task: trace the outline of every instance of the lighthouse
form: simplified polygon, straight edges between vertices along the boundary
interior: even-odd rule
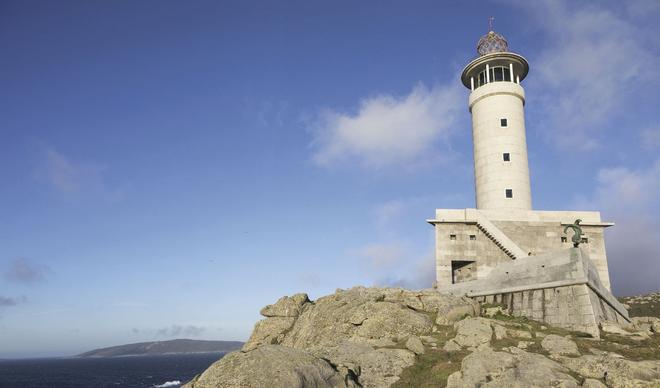
[[[435,218],[427,220],[435,230],[436,286],[439,292],[470,297],[479,302],[499,304],[512,315],[521,316],[572,330],[585,332],[597,338],[600,332],[597,324],[603,321],[613,321],[625,325],[630,321],[627,311],[610,292],[610,279],[603,231],[614,223],[602,222],[599,211],[534,210],[532,206],[525,126],[525,92],[522,85],[529,71],[528,61],[520,55],[510,51],[507,39],[493,31],[492,27],[477,42],[477,56],[466,65],[461,74],[461,82],[469,90],[468,107],[472,121],[476,207],[461,209],[436,209]],[[565,234],[568,229],[574,230],[576,234]]]
[[[479,39],[477,46],[478,57],[470,62],[464,69],[461,76],[461,81],[470,91],[468,104],[472,119],[472,131],[474,154],[474,165],[476,204],[477,209],[507,209],[532,210],[532,204],[526,140],[524,107],[525,101],[525,93],[521,83],[527,75],[529,68],[527,60],[520,55],[509,51],[506,38],[491,30]]]
[[[476,204],[475,208],[455,209],[436,209],[435,218],[427,220],[435,228],[436,283],[438,288],[457,287],[461,284],[488,279],[496,268],[513,261],[520,265],[532,258],[572,247],[571,236],[564,234],[566,228],[580,218],[583,234],[579,248],[588,254],[605,289],[610,287],[608,264],[604,238],[604,229],[614,224],[602,221],[599,211],[534,210],[532,205],[524,110],[526,98],[523,83],[529,73],[529,63],[522,55],[510,51],[508,42],[502,35],[494,31],[491,24],[489,31],[477,40],[475,57],[469,61],[461,73],[460,81],[467,89],[467,107],[472,120],[472,131]]]

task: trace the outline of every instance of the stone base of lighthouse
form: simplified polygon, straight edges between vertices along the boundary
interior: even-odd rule
[[[441,292],[469,296],[480,302],[503,304],[513,315],[523,316],[557,326],[598,335],[598,324],[605,319],[625,324],[629,322],[628,313],[611,293],[603,231],[614,223],[601,222],[600,212],[584,211],[547,211],[500,209],[437,209],[435,219],[426,220],[435,227],[436,251],[436,288]],[[564,228],[572,223],[579,218],[584,234],[579,248],[572,248],[572,232],[564,235]]]
[[[490,273],[488,278],[452,284],[438,289],[440,292],[468,296],[479,302],[500,304],[510,315],[523,316],[555,326],[587,333],[596,338],[600,337],[599,324],[604,321],[616,322],[624,327],[629,325],[630,319],[625,308],[602,283],[597,270],[585,248],[568,248],[561,250],[547,253],[501,264]]]
[[[498,265],[515,260],[525,260],[534,256],[571,247],[572,232],[563,234],[564,226],[572,224],[577,218],[582,220],[581,225],[584,233],[581,247],[586,251],[594,265],[605,288],[610,290],[610,281],[604,239],[604,229],[615,224],[601,221],[600,213],[593,211],[548,211],[501,209],[437,209],[435,219],[427,220],[435,229],[436,253],[436,279],[438,287],[486,278]]]

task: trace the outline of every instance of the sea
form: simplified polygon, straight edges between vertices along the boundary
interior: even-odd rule
[[[147,356],[133,356],[102,358],[53,358],[10,360],[0,360],[0,388],[85,388],[106,387],[127,388],[131,387],[150,388],[176,388],[189,381],[196,375],[202,372],[214,362],[222,357],[225,353],[199,353],[189,354]]]

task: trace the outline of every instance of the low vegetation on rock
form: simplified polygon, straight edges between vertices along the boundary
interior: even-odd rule
[[[660,292],[656,292],[648,294],[624,297],[618,298],[620,302],[624,304],[628,310],[631,317],[660,317]]]
[[[305,293],[284,297],[260,311],[266,318],[257,323],[251,336],[242,349],[225,356],[185,386],[189,388],[231,387],[478,387],[660,387],[660,318],[636,318],[631,326],[624,328],[607,323],[602,328],[600,340],[581,333],[566,331],[520,317],[507,316],[497,305],[481,306],[469,298],[444,295],[432,290],[415,291],[393,288],[371,288],[357,287],[310,301]]]

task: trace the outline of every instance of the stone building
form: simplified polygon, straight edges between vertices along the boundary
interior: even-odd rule
[[[470,91],[468,104],[472,117],[476,203],[475,209],[437,209],[434,219],[427,221],[435,227],[437,289],[465,293],[471,296],[496,299],[513,305],[516,295],[507,291],[516,290],[523,299],[525,291],[547,289],[552,285],[560,285],[571,292],[571,299],[588,303],[590,314],[600,314],[602,319],[627,321],[627,311],[611,296],[609,275],[603,230],[614,223],[603,222],[598,211],[547,211],[533,210],[527,152],[524,107],[525,103],[525,92],[521,84],[528,74],[529,64],[521,55],[508,51],[508,42],[500,35],[491,30],[478,41],[477,49],[479,56],[468,64],[462,72],[461,81]],[[571,258],[580,261],[586,268],[579,279],[566,278],[566,273],[547,270],[545,266],[560,268],[559,262],[563,263]],[[581,220],[583,234],[578,254],[572,251],[571,233],[565,235],[564,228],[577,220]],[[596,296],[597,301],[605,303],[596,313],[589,298],[587,273],[596,273],[598,279],[591,281],[592,293],[609,296]],[[527,279],[525,285],[517,285],[517,275]],[[520,314],[540,315],[531,309]],[[584,284],[585,289],[575,290],[576,283]],[[536,292],[539,306],[544,303]],[[553,258],[559,261],[555,267],[552,262]],[[509,284],[505,291],[502,284]],[[501,268],[511,269],[502,272]]]

